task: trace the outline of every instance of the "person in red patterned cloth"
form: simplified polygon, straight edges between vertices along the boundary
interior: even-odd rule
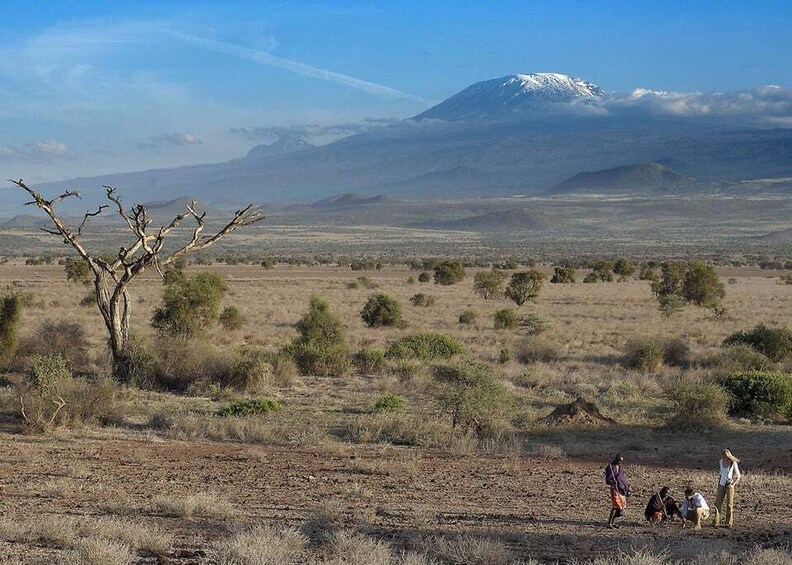
[[[630,495],[629,483],[623,467],[624,458],[618,453],[611,462],[605,467],[605,482],[610,487],[611,509],[607,526],[609,528],[617,528],[618,526],[615,522],[616,518],[623,517],[627,503],[627,499]]]

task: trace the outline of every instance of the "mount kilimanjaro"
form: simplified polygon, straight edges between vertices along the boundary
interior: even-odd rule
[[[529,74],[516,74],[475,84],[414,117],[322,146],[283,140],[275,146],[256,146],[244,157],[223,163],[75,179],[39,186],[48,193],[72,187],[100,196],[103,183],[117,186],[134,201],[162,200],[188,196],[207,201],[249,202],[308,201],[344,193],[377,194],[426,199],[543,194],[577,173],[617,168],[644,163],[660,163],[682,176],[716,183],[792,176],[792,130],[752,121],[737,112],[700,112],[684,97],[663,106],[669,94],[643,90],[622,97],[609,95],[595,83],[557,73]],[[790,90],[768,90],[787,123],[792,116]],[[703,100],[716,110],[723,96],[716,93]],[[3,193],[1,205],[10,205],[15,194]],[[679,112],[682,101],[693,110]],[[630,176],[640,185],[641,175]]]

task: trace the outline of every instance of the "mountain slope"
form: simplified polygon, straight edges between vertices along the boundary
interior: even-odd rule
[[[629,194],[685,193],[709,191],[721,188],[721,183],[698,179],[693,177],[682,175],[659,163],[650,162],[624,166],[590,172],[581,172],[565,180],[551,189],[547,194],[591,193],[612,194],[616,193]]]
[[[466,119],[498,119],[510,114],[517,114],[529,112],[548,104],[567,103],[578,100],[595,99],[604,96],[604,91],[595,84],[581,79],[558,73],[536,73],[511,75],[481,82],[471,85],[455,95],[415,117],[417,119],[461,120]]]

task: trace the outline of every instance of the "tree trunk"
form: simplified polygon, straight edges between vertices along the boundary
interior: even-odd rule
[[[113,377],[120,382],[127,382],[130,376],[132,362],[132,358],[129,335],[130,319],[130,302],[126,284],[114,281],[108,274],[102,273],[96,277],[95,283],[97,303],[109,334],[109,343],[113,359]]]

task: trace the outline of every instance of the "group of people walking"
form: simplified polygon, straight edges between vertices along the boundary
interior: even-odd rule
[[[685,490],[681,507],[671,495],[670,487],[664,486],[650,497],[644,512],[645,519],[653,525],[674,521],[679,517],[683,528],[687,522],[692,522],[694,530],[701,529],[702,525],[710,516],[710,507],[701,493],[690,486]],[[742,476],[738,465],[741,461],[727,449],[723,449],[718,465],[719,473],[717,491],[713,511],[712,526],[717,527],[721,524],[721,510],[725,501],[725,526],[731,528],[734,524],[733,508],[735,487],[740,481]],[[611,508],[607,528],[618,528],[617,519],[624,516],[628,498],[631,494],[629,482],[624,467],[624,457],[618,455],[605,467],[605,481],[610,490]]]

